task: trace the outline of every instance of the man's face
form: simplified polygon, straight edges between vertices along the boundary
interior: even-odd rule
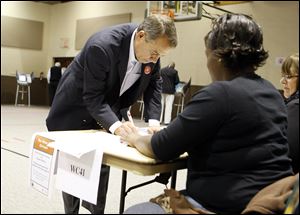
[[[171,49],[169,45],[168,39],[165,37],[160,37],[155,40],[149,41],[148,42],[145,40],[146,36],[146,34],[144,31],[140,31],[136,33],[134,43],[134,47],[137,61],[141,63],[148,63],[153,62],[151,63],[156,63],[160,57],[165,56],[170,50]]]

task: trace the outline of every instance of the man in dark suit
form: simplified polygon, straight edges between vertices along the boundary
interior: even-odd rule
[[[161,85],[162,81],[159,73],[160,69],[160,57],[167,54],[169,50],[177,46],[177,38],[176,29],[173,21],[169,17],[160,15],[151,15],[144,20],[139,26],[131,23],[114,26],[103,30],[95,34],[90,37],[81,51],[72,62],[66,70],[59,84],[53,103],[46,121],[48,131],[67,130],[97,129],[101,127],[114,134],[121,136],[126,135],[127,131],[135,128],[131,122],[121,122],[122,118],[126,118],[125,114],[129,107],[143,94],[144,102],[149,118],[149,126],[159,126],[159,122],[161,110]],[[102,164],[98,194],[97,205],[83,201],[83,206],[92,212],[98,214],[104,212],[109,173],[109,167]],[[78,213],[79,207],[79,199],[69,194],[63,192],[64,205],[66,213]]]

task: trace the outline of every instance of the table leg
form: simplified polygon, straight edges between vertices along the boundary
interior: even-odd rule
[[[122,173],[121,191],[120,197],[120,201],[119,214],[122,214],[124,210],[125,198],[126,185],[127,175],[127,171],[125,170],[123,170]]]
[[[171,180],[171,188],[175,189],[176,185],[177,171],[172,171],[171,175],[172,173]]]

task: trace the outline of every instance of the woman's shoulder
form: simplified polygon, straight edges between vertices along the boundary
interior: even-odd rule
[[[205,95],[209,95],[215,97],[223,97],[225,93],[226,94],[227,94],[229,90],[228,88],[230,88],[230,85],[228,85],[223,81],[216,81],[208,85],[207,86],[200,89],[194,94],[194,98],[195,97],[201,96],[205,94]]]
[[[296,98],[287,103],[287,110],[289,114],[290,115],[294,115],[298,114],[299,116],[299,98]]]
[[[297,91],[287,99],[286,98],[286,102],[287,106],[292,106],[296,105],[299,106],[299,91]]]
[[[299,105],[299,98],[296,98],[292,100],[289,102],[292,104]]]
[[[229,81],[216,81],[214,82],[209,85],[208,85],[206,90],[217,93],[224,93],[229,91],[233,91],[236,90],[236,86],[237,86],[241,83],[236,83]]]

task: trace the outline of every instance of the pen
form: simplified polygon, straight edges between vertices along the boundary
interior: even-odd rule
[[[128,118],[130,122],[134,125],[133,119],[129,110],[128,109],[127,114]]]

